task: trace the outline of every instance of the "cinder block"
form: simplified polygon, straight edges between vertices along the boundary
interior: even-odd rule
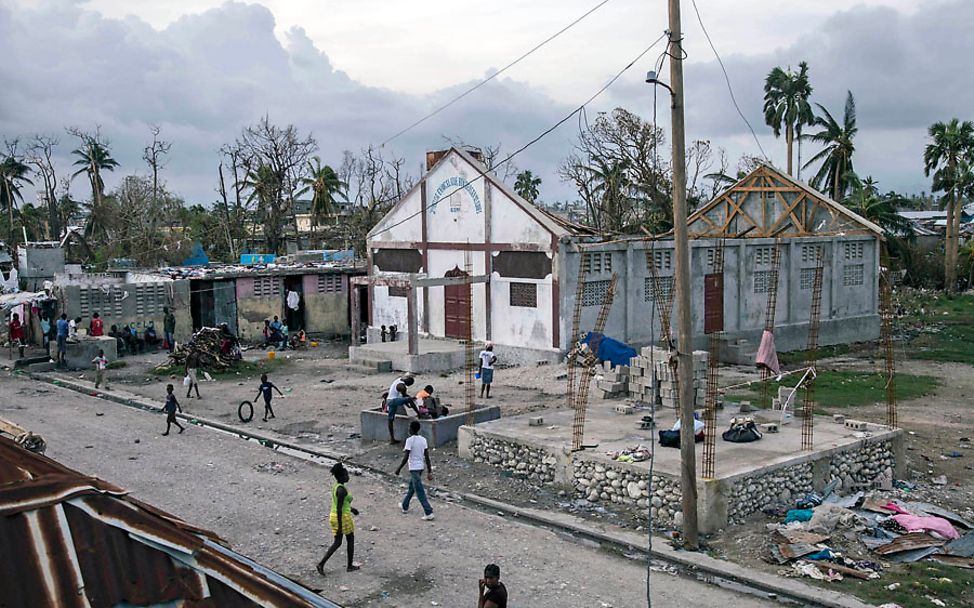
[[[543,426],[544,422],[543,417],[539,416],[529,418],[529,426]]]
[[[767,433],[779,433],[779,427],[778,423],[764,423],[759,425],[760,429]]]
[[[850,420],[846,419],[844,423],[845,428],[856,431],[864,431],[867,427],[867,423],[864,421],[854,420]]]
[[[834,414],[833,417],[833,422],[844,425],[845,421],[846,420],[845,415],[839,414]]]
[[[619,414],[626,415],[630,415],[634,414],[635,410],[633,406],[625,404],[619,404],[615,406],[614,411]]]

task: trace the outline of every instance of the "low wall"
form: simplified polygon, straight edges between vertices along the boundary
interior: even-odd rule
[[[651,485],[647,463],[619,463],[591,453],[582,452],[572,453],[566,446],[558,447],[522,438],[515,439],[483,429],[463,426],[458,431],[458,451],[460,456],[511,472],[513,476],[526,478],[544,484],[570,486],[577,498],[604,505],[609,509],[644,519],[647,508],[659,523],[678,527],[682,525],[682,495],[679,476],[654,471]],[[799,453],[759,467],[752,471],[717,479],[697,479],[699,529],[707,534],[726,526],[741,523],[749,516],[773,505],[789,504],[813,491],[820,491],[833,479],[839,479],[838,488],[846,493],[860,487],[869,486],[881,476],[902,477],[902,430],[889,431],[874,424],[868,428],[874,435],[851,444],[813,452]]]
[[[100,349],[104,350],[106,358],[111,362],[117,360],[117,342],[115,338],[106,336],[98,337],[80,336],[78,343],[66,343],[66,364],[69,369],[93,369],[92,359],[97,356]],[[52,340],[49,345],[49,354],[51,359],[57,360],[57,340]]]
[[[439,447],[457,439],[458,429],[466,423],[466,411],[452,410],[456,413],[434,419],[419,419],[420,425],[420,435],[424,436],[431,447]],[[379,408],[370,408],[360,412],[360,432],[362,441],[388,441],[389,437],[388,433],[387,414]],[[394,430],[396,438],[401,440],[409,436],[409,426],[416,418],[400,414],[396,416],[394,423]],[[500,406],[488,406],[475,409],[475,422],[480,423],[498,419],[501,415]]]

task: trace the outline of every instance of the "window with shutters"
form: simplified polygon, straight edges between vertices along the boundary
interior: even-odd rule
[[[342,276],[338,274],[319,274],[317,277],[317,287],[318,293],[340,293],[342,290]]]
[[[276,277],[256,277],[254,280],[254,289],[253,293],[255,297],[267,297],[280,296],[280,280]]]
[[[583,283],[582,302],[582,306],[600,306],[604,301],[608,291],[611,281],[609,280],[600,280],[596,281],[586,281]]]
[[[755,266],[769,266],[772,264],[773,254],[773,247],[757,247],[754,251],[754,262]]]
[[[669,301],[673,291],[674,281],[673,276],[667,277],[658,277],[659,287],[663,302]],[[655,300],[655,293],[653,276],[644,278],[644,302],[651,302]]]
[[[524,283],[516,282],[510,284],[510,306],[515,307],[520,307],[537,308],[537,284],[533,283]]]
[[[848,264],[843,267],[843,286],[859,286],[864,285],[864,264]]]
[[[588,252],[583,254],[582,262],[584,272],[590,274],[608,272],[612,272],[612,263],[611,252]]]
[[[651,271],[650,262],[651,258],[654,262],[657,273],[666,273],[672,271],[673,265],[673,252],[669,250],[663,251],[652,251],[647,257],[647,271]]]
[[[860,242],[853,242],[851,243],[843,243],[844,260],[858,260],[864,258],[864,243]]]
[[[824,256],[824,246],[820,244],[816,245],[802,245],[801,248],[800,258],[802,264],[816,264],[819,255]]]

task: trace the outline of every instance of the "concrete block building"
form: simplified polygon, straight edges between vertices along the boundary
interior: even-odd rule
[[[415,331],[423,337],[462,338],[470,315],[474,340],[491,340],[509,354],[507,360],[557,358],[569,348],[577,293],[581,298],[581,330],[591,330],[613,275],[617,281],[616,294],[604,333],[637,346],[658,341],[662,332],[653,289],[657,281],[664,298],[671,294],[675,267],[672,237],[603,236],[554,216],[519,197],[468,151],[455,148],[427,155],[427,173],[369,233],[369,326],[397,325],[402,333],[410,331],[406,298],[416,297]],[[689,217],[694,347],[704,347],[708,330],[721,329],[728,344],[756,346],[765,322],[772,262],[777,247],[780,260],[775,332],[780,350],[800,349],[806,345],[812,284],[819,254],[824,257],[820,345],[875,338],[879,333],[878,288],[881,228],[769,165],[762,165]],[[465,285],[421,286],[424,280],[468,275],[485,279],[470,286],[472,302],[467,302]],[[713,267],[718,246],[724,251],[724,271],[718,279]],[[396,279],[417,285],[413,296]]]

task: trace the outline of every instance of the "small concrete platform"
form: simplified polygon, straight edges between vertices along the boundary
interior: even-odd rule
[[[415,373],[425,373],[451,370],[463,367],[465,359],[465,347],[457,340],[418,338],[418,354],[408,354],[408,342],[403,335],[403,339],[392,342],[377,342],[349,347],[349,359],[352,364],[383,367],[382,362],[390,361],[392,370]]]
[[[466,412],[451,406],[451,414],[433,419],[420,419],[420,435],[426,438],[431,447],[439,447],[456,440],[458,430],[466,421]],[[360,434],[363,442],[376,441],[388,441],[388,415],[379,408],[373,408],[360,411]],[[499,419],[501,415],[500,406],[481,406],[474,411],[474,422],[478,424]],[[409,427],[412,421],[418,419],[412,416],[398,414],[394,422],[394,431],[397,439],[402,440],[409,436]]]

